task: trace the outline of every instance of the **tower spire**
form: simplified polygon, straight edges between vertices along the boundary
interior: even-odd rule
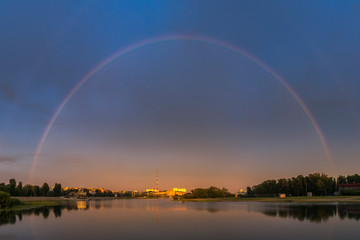
[[[156,169],[156,190],[159,191],[159,187],[158,174],[158,169]]]

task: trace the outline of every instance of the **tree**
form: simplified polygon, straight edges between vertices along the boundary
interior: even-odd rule
[[[337,184],[346,184],[347,182],[347,180],[345,176],[339,175],[337,179]]]
[[[2,209],[6,208],[10,206],[11,198],[10,199],[10,194],[5,192],[0,191],[0,209]]]
[[[19,182],[18,185],[15,190],[16,196],[22,196],[22,188],[23,190],[22,182]]]
[[[16,181],[15,179],[10,179],[9,181],[9,185],[10,195],[14,196],[15,195]]]
[[[90,190],[86,188],[83,189],[83,190],[87,195],[88,197],[89,195]]]
[[[298,175],[296,178],[296,183],[298,196],[304,196],[308,193],[305,192],[305,179],[303,175]]]
[[[62,191],[61,184],[59,183],[55,183],[54,189],[53,192],[54,190],[54,195],[57,196],[61,196],[61,189]]]
[[[40,196],[41,194],[40,187],[36,185],[35,184],[32,188],[32,189],[34,196]]]
[[[24,186],[23,189],[23,194],[21,195],[26,196],[33,196],[34,194],[33,195],[33,190],[32,185],[28,184]]]
[[[103,197],[103,194],[100,189],[96,189],[95,192],[95,196],[98,197]]]
[[[284,179],[279,179],[277,184],[278,188],[276,189],[278,189],[278,193],[283,193],[287,194],[289,193],[288,189],[289,191],[288,186],[288,182],[287,180],[283,178]]]
[[[41,195],[43,196],[47,196],[50,188],[49,189],[49,185],[46,183],[44,183],[41,188]]]
[[[198,189],[191,190],[191,194],[187,195],[187,198],[211,198],[226,197],[230,197],[233,195],[231,194],[230,194],[226,188],[222,188],[222,189],[212,186],[211,187],[206,189],[200,188],[196,188]]]
[[[4,183],[0,183],[0,191],[7,192],[9,192],[8,186]]]
[[[253,194],[253,189],[252,191],[251,187],[248,186],[246,189],[248,189],[246,191],[248,196],[254,195]]]
[[[315,184],[316,188],[316,195],[325,195],[326,193],[325,186],[324,182],[320,179],[317,179]]]
[[[276,180],[265,180],[260,184],[256,185],[251,188],[249,186],[250,193],[259,196],[273,196],[279,193],[284,193],[288,195],[299,196],[306,196],[307,192],[311,192],[315,195],[326,195],[334,193],[336,187],[336,183],[335,179],[325,174],[321,173],[313,173],[305,177],[302,175],[298,175],[295,179],[295,177],[285,179],[285,178],[280,179]],[[354,175],[346,177],[355,181],[359,178],[360,182],[360,175]],[[341,177],[342,181],[346,178],[345,177]]]

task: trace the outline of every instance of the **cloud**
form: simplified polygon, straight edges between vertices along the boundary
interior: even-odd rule
[[[35,103],[33,103],[17,96],[20,94],[17,94],[15,88],[10,85],[11,84],[4,83],[0,83],[0,99],[2,99],[11,103],[19,105],[19,106],[34,110],[38,112],[40,112],[47,115],[52,115],[52,112],[48,109],[42,105]]]
[[[14,163],[20,161],[26,161],[33,158],[33,154],[29,154],[25,153],[26,154],[7,155],[0,155],[0,163]]]
[[[17,101],[16,96],[16,94],[14,88],[9,85],[4,83],[0,83],[0,97],[1,97],[5,100],[6,100],[10,101],[15,102]]]
[[[8,162],[11,163],[15,162],[17,159],[15,156],[8,156],[0,155],[0,163]]]

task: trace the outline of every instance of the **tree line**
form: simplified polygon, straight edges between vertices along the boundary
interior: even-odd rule
[[[234,195],[235,194],[231,194],[226,188],[221,188],[223,189],[216,187],[212,186],[208,188],[199,188],[192,190],[191,189],[191,193],[188,193],[182,196],[181,198],[189,199],[204,198],[214,198],[233,197]]]
[[[100,189],[96,189],[94,194],[92,194],[90,193],[90,189],[86,188],[82,188],[81,191],[86,193],[86,196],[89,197],[93,196],[96,197],[114,197],[115,195],[112,191],[108,190],[104,190],[103,193]],[[75,195],[80,192],[80,189],[68,189],[65,191],[64,189],[63,194],[63,195],[67,196],[71,196]]]
[[[337,190],[337,185],[340,184],[356,183],[360,183],[360,175],[356,174],[352,175],[344,176],[341,175],[336,179],[327,175],[323,173],[314,173],[307,176],[299,175],[295,177],[285,179],[285,178],[278,179],[266,180],[259,184],[252,187],[247,187],[247,192],[248,196],[276,196],[279,194],[285,194],[289,196],[307,196],[307,192],[312,192],[313,196],[318,196],[333,195]]]
[[[0,192],[5,192],[13,196],[22,196],[26,197],[37,196],[48,196],[53,197],[66,196],[70,196],[74,195],[79,192],[79,189],[68,189],[65,191],[60,183],[55,183],[54,188],[50,188],[46,182],[42,186],[27,184],[23,186],[22,182],[17,183],[15,179],[10,179],[8,184],[0,183]],[[113,197],[116,195],[112,191],[108,190],[101,191],[100,189],[96,189],[94,194],[90,194],[90,189],[84,188],[81,190],[84,191],[89,198],[89,196],[102,197]],[[123,197],[130,197],[132,192],[123,192],[118,194],[118,196]]]
[[[356,183],[360,183],[360,175],[356,174],[352,175],[349,175],[345,177],[345,176],[340,175],[337,180],[337,184],[347,184]]]
[[[11,179],[10,178],[9,183],[10,184],[0,183],[0,191],[8,193],[12,196],[62,196],[63,194],[62,188],[60,183],[55,183],[54,189],[50,189],[49,185],[47,183],[43,183],[41,187],[37,185],[26,184],[24,187],[21,181],[17,184],[15,179]]]
[[[313,195],[317,196],[332,195],[336,190],[336,181],[333,177],[329,177],[329,176],[323,173],[314,173],[307,176],[299,175],[297,177],[287,178],[288,179],[283,178],[276,180],[266,180],[259,184],[252,187],[247,187],[247,194],[250,196],[276,196],[279,194],[284,194],[294,196],[307,196],[307,192],[312,192]]]

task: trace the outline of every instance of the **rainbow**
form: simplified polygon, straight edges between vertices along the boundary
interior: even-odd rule
[[[318,124],[310,111],[303,101],[294,90],[283,78],[267,65],[247,52],[233,45],[217,40],[200,36],[170,35],[172,36],[164,36],[145,40],[121,49],[103,61],[85,75],[70,91],[60,104],[51,118],[42,135],[37,146],[32,162],[29,178],[31,184],[34,171],[40,154],[47,137],[54,123],[61,112],[74,95],[86,82],[103,68],[114,61],[114,60],[131,52],[151,45],[175,41],[191,41],[218,46],[241,55],[247,58],[261,67],[265,71],[271,74],[293,97],[302,109],[311,123],[321,142],[330,165],[333,167],[333,160],[328,145],[322,132]]]

